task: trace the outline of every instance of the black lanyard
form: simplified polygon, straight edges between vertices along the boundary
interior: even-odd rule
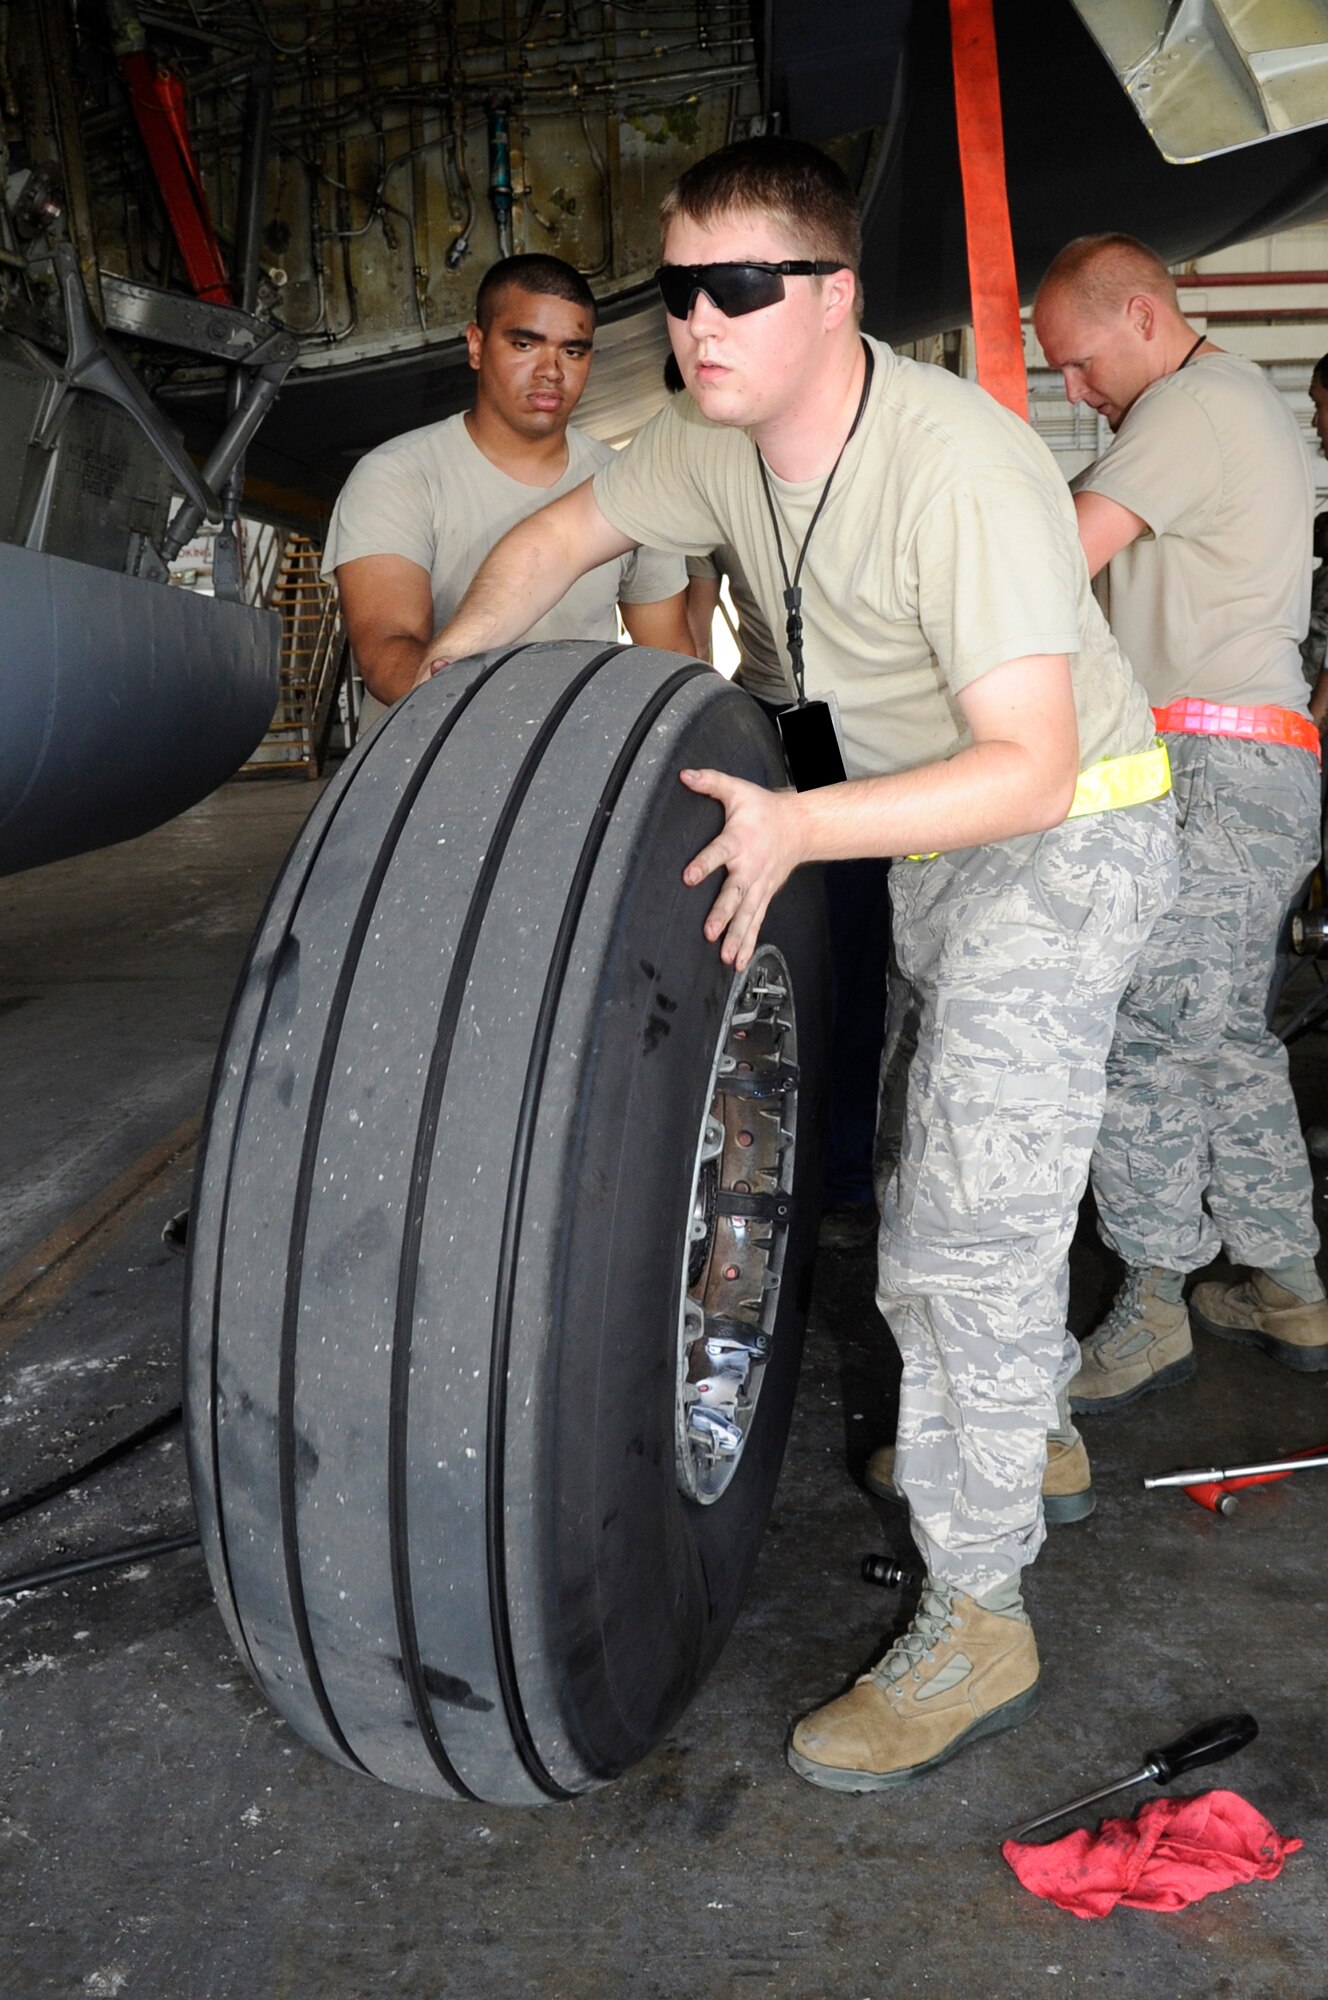
[[[1189,363],[1198,350],[1206,342],[1207,334],[1201,333],[1196,339],[1179,365],[1176,372],[1183,370]]]
[[[774,531],[776,550],[784,583],[783,598],[786,610],[786,638],[799,704],[805,702],[805,698],[800,578],[814,529],[823,509],[844,453],[857,430],[863,416],[874,372],[874,354],[864,338],[862,345],[865,358],[864,382],[852,424],[825,482],[800,547],[791,580],[783,552],[780,519],[775,506],[766,466],[758,445],[754,443],[763,487]]]

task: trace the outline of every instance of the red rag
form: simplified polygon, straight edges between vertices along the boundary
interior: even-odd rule
[[[1172,1912],[1237,1882],[1274,1879],[1281,1871],[1285,1857],[1304,1846],[1300,1839],[1282,1837],[1245,1799],[1230,1791],[1218,1790],[1192,1797],[1150,1799],[1132,1819],[1105,1819],[1095,1835],[1083,1829],[1043,1845],[1006,1840],[1001,1852],[1025,1888],[1082,1918],[1103,1918],[1119,1903],[1138,1908]]]

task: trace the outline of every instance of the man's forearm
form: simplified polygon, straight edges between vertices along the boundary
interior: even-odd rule
[[[688,788],[719,800],[725,811],[725,827],[684,869],[683,882],[694,887],[720,867],[726,877],[704,923],[705,935],[721,944],[721,958],[740,969],[750,962],[770,900],[797,867],[807,862],[951,851],[1057,825],[1072,801],[1074,781],[1025,744],[999,739],[975,744],[948,760],[896,775],[859,779],[806,792],[774,791],[713,771],[685,770],[679,775]]]
[[[966,747],[950,759],[891,776],[866,778],[795,795],[805,858],[819,861],[948,851],[1045,830],[1062,822],[1074,796],[1074,780],[1047,771],[1029,750],[1014,742],[986,742]]]
[[[379,638],[364,654],[356,650],[356,657],[365,686],[379,701],[389,705],[402,697],[415,685],[427,648],[425,640],[405,634],[387,638]]]
[[[456,660],[516,640],[556,605],[581,572],[538,515],[514,528],[496,545],[474,577],[454,615],[429,644],[424,655],[425,662]]]

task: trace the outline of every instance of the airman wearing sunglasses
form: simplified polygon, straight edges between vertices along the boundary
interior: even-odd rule
[[[664,203],[660,284],[690,401],[678,398],[592,480],[506,537],[428,653],[425,670],[515,636],[533,598],[550,603],[580,573],[646,538],[683,552],[732,545],[776,629],[794,609],[790,664],[809,701],[838,698],[847,779],[812,790],[767,791],[715,770],[682,771],[681,782],[723,805],[725,826],[684,871],[688,885],[726,871],[704,929],[730,965],[749,962],[768,903],[799,864],[863,856],[902,857],[890,871],[897,961],[883,1099],[878,1301],[904,1359],[894,1481],[908,1503],[928,1574],[914,1622],[869,1674],[794,1729],[787,1754],[799,1774],[832,1790],[867,1791],[901,1784],[1034,1710],[1040,1667],[1019,1581],[1043,1540],[1049,1431],[1080,1513],[1092,1506],[1087,1461],[1063,1400],[1079,1354],[1065,1327],[1066,1257],[1099,1120],[1116,1003],[1154,919],[1176,893],[1175,840],[1167,770],[1146,703],[1093,601],[1068,492],[1043,444],[980,390],[859,335],[858,216],[848,183],[813,147],[761,139],[732,146],[689,169]]]

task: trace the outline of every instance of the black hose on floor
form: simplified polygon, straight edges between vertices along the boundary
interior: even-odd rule
[[[48,1586],[94,1571],[149,1559],[199,1544],[197,1531],[171,1537],[140,1541],[94,1555],[43,1566],[28,1572],[0,1579],[0,1599]]]
[[[60,1475],[25,1494],[0,1503],[0,1525],[62,1495],[164,1432],[182,1419],[182,1406],[178,1404],[76,1468]]]

